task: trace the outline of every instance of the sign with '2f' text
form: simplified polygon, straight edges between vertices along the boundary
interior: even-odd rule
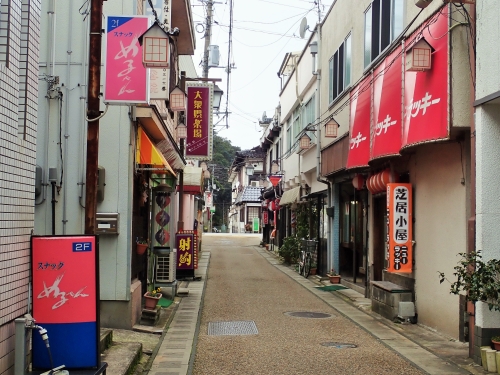
[[[49,337],[52,356],[54,366],[64,364],[67,368],[93,368],[99,365],[99,315],[98,310],[99,300],[98,265],[98,236],[33,236],[31,242],[32,262],[31,266],[33,289],[33,316],[37,324],[46,329]],[[33,334],[33,367],[37,369],[49,369],[53,367],[44,344],[39,334]]]

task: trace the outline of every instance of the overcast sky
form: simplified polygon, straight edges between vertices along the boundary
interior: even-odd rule
[[[209,78],[222,78],[218,85],[224,92],[220,110],[225,112],[227,99],[229,115],[228,128],[225,127],[226,119],[222,120],[219,125],[215,127],[217,134],[230,140],[233,145],[248,149],[259,145],[262,130],[258,123],[265,111],[268,117],[272,117],[279,102],[280,79],[276,76],[286,52],[301,51],[310,35],[308,30],[303,40],[299,36],[299,27],[302,19],[306,16],[309,27],[313,29],[318,19],[317,8],[313,0],[233,0],[233,23],[231,61],[235,66],[229,77],[229,93],[227,89],[227,74],[224,69],[228,64],[230,0],[214,0],[213,25],[211,44],[219,46],[221,68],[209,68]],[[200,77],[202,76],[202,61],[205,42],[203,38],[203,27],[206,15],[205,7],[200,0],[191,0],[194,21],[197,32],[196,50],[193,60]],[[332,0],[321,1],[322,16],[327,12]],[[214,124],[219,120],[214,115]]]

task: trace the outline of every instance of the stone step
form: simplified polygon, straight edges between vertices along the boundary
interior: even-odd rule
[[[132,373],[135,367],[140,361],[142,354],[142,344],[137,342],[113,342],[110,347],[105,350],[101,355],[101,361],[108,364],[106,375],[128,375]]]
[[[105,350],[111,346],[113,339],[113,330],[104,328],[100,330],[100,338],[99,349],[99,353],[103,353]]]

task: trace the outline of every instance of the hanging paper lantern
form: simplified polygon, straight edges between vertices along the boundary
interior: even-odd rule
[[[352,181],[353,185],[357,190],[361,190],[363,188],[364,184],[364,177],[360,174],[356,174]]]

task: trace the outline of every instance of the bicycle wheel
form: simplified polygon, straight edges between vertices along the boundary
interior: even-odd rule
[[[311,263],[311,258],[309,253],[308,253],[304,261],[304,277],[307,279],[310,273]]]

